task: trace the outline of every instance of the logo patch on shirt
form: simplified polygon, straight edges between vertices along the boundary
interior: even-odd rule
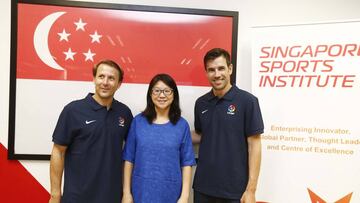
[[[86,125],[87,123],[87,125],[92,123],[97,121],[95,120],[89,120],[91,121],[86,120],[85,123]]]
[[[234,115],[236,110],[236,109],[235,105],[231,104],[231,106],[230,104],[227,110],[227,114]]]
[[[119,119],[119,126],[124,127],[125,123],[125,119],[124,118],[120,116]]]
[[[200,113],[202,114],[206,113],[208,110],[208,109],[204,110]]]

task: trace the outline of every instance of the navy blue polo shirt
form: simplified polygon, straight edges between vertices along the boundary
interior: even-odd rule
[[[249,136],[263,133],[264,127],[260,109],[257,98],[251,94],[232,85],[230,90],[220,99],[214,95],[212,91],[197,99],[195,106],[195,131],[201,135],[201,140],[199,148],[198,161],[193,186],[194,190],[211,196],[232,199],[240,199],[246,188],[248,181],[248,150],[247,137]]]
[[[92,94],[88,94],[86,98],[72,102],[65,106],[61,113],[57,124],[53,134],[53,142],[57,144],[67,146],[65,157],[64,182],[64,190],[62,199],[62,203],[117,203],[121,202],[122,192],[122,150],[123,142],[127,135],[129,127],[133,118],[131,111],[127,106],[119,102],[114,99],[109,110],[105,107],[100,105],[93,99]]]

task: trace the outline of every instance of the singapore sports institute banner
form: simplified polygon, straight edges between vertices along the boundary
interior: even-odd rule
[[[283,26],[253,27],[252,66],[252,85],[254,94],[259,97],[265,124],[265,131],[262,136],[263,156],[258,194],[260,198],[269,202],[300,202],[323,203],[327,202],[348,203],[355,203],[360,202],[360,127],[359,123],[360,105],[360,22],[324,23]]]

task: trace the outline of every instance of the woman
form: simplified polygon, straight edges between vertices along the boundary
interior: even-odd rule
[[[126,143],[123,156],[125,161],[124,168],[124,190],[122,203],[187,203],[189,198],[191,179],[191,168],[195,163],[189,126],[186,120],[181,117],[181,111],[179,105],[179,93],[175,82],[168,74],[157,74],[151,81],[147,93],[147,105],[144,111],[136,116],[132,122]]]

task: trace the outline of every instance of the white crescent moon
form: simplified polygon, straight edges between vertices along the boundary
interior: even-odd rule
[[[48,38],[51,27],[56,20],[61,16],[67,12],[55,12],[43,18],[37,26],[34,33],[34,45],[36,53],[45,64],[54,69],[60,70],[64,70],[64,68],[59,65],[53,58],[50,52],[48,45]]]

